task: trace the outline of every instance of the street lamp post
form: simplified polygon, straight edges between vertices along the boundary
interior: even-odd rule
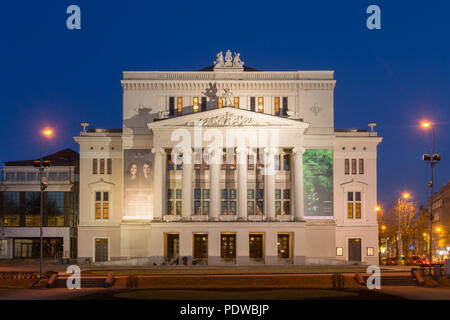
[[[40,137],[40,157],[39,166],[38,171],[39,169],[40,191],[40,278],[43,279],[43,210],[44,190],[48,187],[48,183],[44,181],[43,176],[45,165],[43,159],[42,152],[43,136],[50,137],[54,132],[50,129],[44,129]]]
[[[401,223],[400,225],[401,220],[400,207],[401,202],[401,198],[405,199],[405,201],[411,196],[407,193],[403,193],[402,197],[398,199],[397,203],[398,219],[398,240],[397,244],[398,258],[398,266],[402,265],[401,264],[401,254],[403,250],[403,246],[401,238]]]
[[[430,163],[431,171],[431,181],[429,185],[431,194],[430,195],[430,224],[429,229],[430,233],[429,238],[429,273],[431,276],[432,262],[432,244],[433,222],[433,206],[434,184],[434,165],[440,161],[440,155],[435,153],[435,134],[434,125],[427,121],[422,122],[422,127],[427,128],[431,128],[432,134],[432,151],[431,155],[429,154],[423,154],[423,161]]]

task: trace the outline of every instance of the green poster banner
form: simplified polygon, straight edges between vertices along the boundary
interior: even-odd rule
[[[331,149],[307,149],[303,155],[303,171],[304,193],[304,216],[333,216],[333,153]]]

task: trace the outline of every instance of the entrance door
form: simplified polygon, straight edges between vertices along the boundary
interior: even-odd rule
[[[179,255],[179,234],[167,234],[167,248],[166,257],[167,259],[170,263],[178,259]]]
[[[234,260],[236,257],[236,235],[234,234],[222,234],[221,237],[221,258],[225,260]]]
[[[194,234],[194,259],[198,261],[203,261],[208,259],[208,235],[206,234]]]
[[[281,259],[290,259],[291,257],[290,238],[290,234],[278,234],[277,243],[278,258]]]
[[[249,237],[249,258],[254,260],[259,261],[263,260],[263,235],[261,234],[250,234]]]
[[[108,261],[108,239],[95,239],[95,261],[97,262],[101,262]]]
[[[361,239],[349,239],[348,242],[348,259],[354,261],[361,261]]]

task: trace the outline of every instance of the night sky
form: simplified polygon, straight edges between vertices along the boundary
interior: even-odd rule
[[[449,1],[243,1],[112,1],[50,0],[46,1],[6,1],[0,8],[1,62],[0,92],[1,96],[0,139],[0,161],[29,159],[39,157],[39,129],[48,124],[56,130],[55,137],[45,143],[45,154],[67,147],[79,150],[72,137],[79,134],[81,121],[87,121],[95,128],[120,128],[122,124],[122,91],[120,83],[123,70],[195,70],[211,65],[217,52],[229,49],[240,53],[246,65],[262,70],[335,70],[335,128],[367,128],[367,122],[377,122],[376,129],[384,139],[378,150],[378,201],[387,207],[405,190],[420,204],[424,204],[429,194],[430,169],[420,158],[431,149],[431,132],[419,128],[419,121],[426,118],[436,123],[436,147],[443,160],[437,167],[435,185],[439,187],[450,179],[450,130],[449,121],[450,99],[450,40]],[[66,25],[66,9],[71,3],[81,7],[81,30],[67,30]],[[371,3],[381,7],[381,30],[367,30],[366,25],[366,9]]]

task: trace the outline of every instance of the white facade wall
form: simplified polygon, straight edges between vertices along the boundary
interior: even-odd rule
[[[247,72],[232,69],[208,72],[124,72],[123,86],[123,134],[104,131],[81,132],[75,139],[80,144],[80,195],[79,256],[95,259],[95,237],[108,239],[108,259],[148,258],[155,263],[162,263],[167,252],[166,233],[179,234],[179,255],[191,259],[193,254],[193,233],[204,233],[208,235],[208,263],[213,265],[228,264],[221,257],[221,233],[236,233],[236,264],[243,265],[256,262],[249,260],[249,237],[251,233],[263,233],[263,261],[258,263],[272,264],[287,263],[279,259],[277,250],[278,234],[290,234],[291,256],[288,263],[303,264],[316,261],[348,260],[348,239],[361,239],[361,261],[368,263],[378,263],[376,205],[376,147],[381,141],[374,132],[335,131],[333,95],[335,83],[332,71],[260,72]],[[122,197],[123,178],[123,152],[127,149],[173,148],[178,142],[171,140],[171,134],[177,127],[193,133],[193,121],[204,120],[205,115],[209,118],[251,119],[252,125],[232,124],[215,128],[223,133],[227,130],[239,136],[248,137],[256,128],[265,130],[271,127],[279,131],[279,147],[298,150],[309,149],[333,149],[333,217],[305,217],[296,222],[295,201],[299,199],[295,194],[295,168],[291,168],[291,218],[281,221],[267,221],[267,215],[260,221],[252,221],[243,217],[242,221],[195,221],[184,208],[187,221],[164,222],[167,193],[165,183],[154,182],[154,188],[159,188],[162,195],[162,212],[153,212],[153,217],[162,217],[161,220],[127,221],[123,219]],[[95,219],[95,206],[94,195],[96,191],[110,191],[110,218],[106,220]],[[362,192],[362,219],[347,219],[347,196],[348,191]],[[227,108],[217,109],[211,95],[220,96],[226,87],[235,97],[239,97],[239,109]],[[112,174],[92,174],[92,162],[94,158],[111,158],[113,165]],[[364,174],[344,174],[344,160],[348,159],[364,159]],[[169,110],[169,97],[175,97],[175,114],[177,109],[177,97],[183,97],[183,115],[166,118],[161,114]],[[289,117],[275,116],[274,97],[280,97],[280,109],[283,96],[288,98]],[[206,112],[193,113],[193,98],[198,96],[201,109],[201,96],[209,96]],[[250,111],[250,97],[255,97],[258,109],[258,97],[264,97],[264,114]],[[173,185],[185,188],[182,171],[174,171]],[[203,185],[213,189],[209,181],[212,171],[210,166]],[[276,189],[283,177],[278,173],[273,182]],[[374,249],[373,257],[367,255],[369,246]],[[224,172],[219,171],[221,182],[224,178]],[[337,255],[337,248],[342,248],[342,255]],[[161,175],[166,182],[166,172]],[[264,127],[257,123],[268,123]]]

